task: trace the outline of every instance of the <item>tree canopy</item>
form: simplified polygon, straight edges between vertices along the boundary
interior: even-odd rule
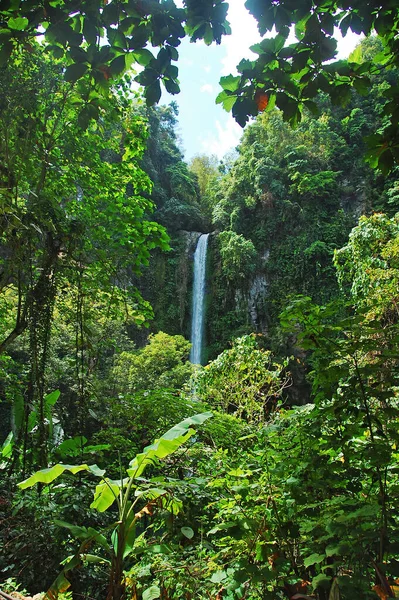
[[[399,10],[395,0],[384,2],[351,3],[346,0],[247,0],[245,6],[256,20],[263,40],[250,48],[259,56],[254,60],[243,60],[238,64],[238,76],[229,75],[221,79],[222,90],[217,99],[243,127],[251,116],[276,105],[293,125],[299,122],[304,110],[318,112],[314,100],[319,92],[326,92],[336,104],[348,104],[352,87],[366,96],[372,80],[383,64],[386,68],[399,67],[399,47],[396,34],[399,23]],[[65,57],[67,64],[64,75],[67,81],[74,82],[88,73],[94,85],[107,90],[113,78],[136,64],[144,68],[135,78],[142,85],[148,105],[158,102],[161,96],[161,83],[169,93],[176,94],[180,90],[176,63],[179,57],[177,48],[184,37],[188,36],[191,41],[203,40],[208,45],[221,42],[222,36],[231,32],[227,19],[228,4],[222,0],[186,0],[181,9],[171,0],[166,2],[125,0],[112,0],[105,4],[100,0],[86,0],[77,8],[74,2],[52,2],[5,0],[0,11],[0,64],[4,64],[18,46],[29,48],[32,38],[44,37],[47,50],[57,57]],[[399,158],[398,125],[398,87],[394,84],[385,92],[384,128],[369,139],[369,161],[387,172]],[[376,31],[382,42],[382,52],[372,61],[363,59],[360,52],[355,52],[348,61],[334,60],[337,53],[336,27],[345,36],[349,30],[367,36]],[[89,88],[83,95],[88,107],[93,105]],[[289,44],[289,35],[293,30],[296,40]],[[95,110],[90,109],[92,117],[96,117]]]

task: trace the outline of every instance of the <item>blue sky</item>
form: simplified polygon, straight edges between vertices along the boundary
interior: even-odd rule
[[[218,83],[221,76],[235,72],[235,67],[243,57],[256,58],[248,48],[260,39],[254,20],[244,7],[244,0],[230,0],[228,19],[232,28],[232,35],[224,37],[220,46],[212,45],[208,47],[202,42],[192,44],[185,39],[179,47],[179,75],[181,94],[172,97],[164,92],[160,104],[175,100],[179,107],[179,131],[182,149],[188,162],[195,154],[214,154],[220,159],[237,145],[242,134],[242,129],[221,106],[215,104],[215,99],[221,88]],[[356,44],[359,38],[349,32],[344,39],[339,39],[339,58],[347,57]]]

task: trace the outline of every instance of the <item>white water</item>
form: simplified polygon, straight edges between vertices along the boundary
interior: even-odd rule
[[[201,364],[204,326],[205,308],[205,302],[206,262],[207,247],[209,234],[203,234],[199,237],[194,256],[194,278],[193,287],[192,310],[191,335],[191,341],[192,345],[190,355],[190,362],[194,364]]]

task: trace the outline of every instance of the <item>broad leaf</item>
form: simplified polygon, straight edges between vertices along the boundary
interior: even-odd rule
[[[144,449],[143,453],[138,454],[130,463],[130,467],[127,471],[130,477],[138,477],[143,473],[147,465],[155,460],[164,458],[173,453],[195,433],[194,429],[189,428],[194,425],[199,425],[212,416],[212,412],[205,412],[186,419],[173,427],[169,430],[159,439],[149,446]]]
[[[160,589],[158,586],[154,585],[145,590],[142,595],[142,599],[145,600],[153,600],[157,598],[160,598],[161,592],[160,594]]]
[[[97,564],[106,564],[110,565],[111,561],[103,557],[91,554],[84,554],[84,561],[87,562]]]
[[[226,572],[221,570],[213,573],[210,579],[210,580],[212,583],[216,583],[218,584],[225,580],[227,576]]]
[[[10,18],[7,23],[10,29],[21,31],[26,29],[29,23],[29,22],[28,18],[24,17],[18,17],[14,18]]]
[[[325,588],[329,587],[331,579],[332,578],[322,573],[313,578],[311,583],[314,590],[319,587]]]
[[[87,528],[78,526],[68,523],[64,521],[55,519],[54,522],[57,525],[69,529],[74,536],[79,539],[83,541],[89,541],[97,543],[102,546],[108,550],[109,549],[109,545],[105,536],[93,528],[91,527]]]
[[[139,50],[135,50],[133,54],[133,56],[136,62],[142,66],[146,67],[154,58],[153,54],[148,50],[146,49],[141,49]]]
[[[308,567],[315,564],[319,564],[321,562],[326,558],[325,555],[315,553],[305,559],[304,562],[304,567]]]
[[[14,426],[17,432],[19,431],[22,425],[24,420],[25,408],[24,399],[22,394],[17,393],[13,401],[12,411],[14,422]]]
[[[222,88],[229,91],[234,92],[238,89],[241,78],[240,76],[235,77],[231,75],[221,77],[220,82],[219,82]]]
[[[94,499],[89,508],[95,509],[100,512],[103,512],[109,508],[114,502],[118,497],[120,490],[120,482],[106,478],[106,479],[97,485],[95,490]]]
[[[185,526],[181,528],[181,532],[186,538],[191,539],[194,537],[194,532],[192,528],[190,527]]]
[[[54,406],[58,399],[60,395],[60,390],[56,390],[46,395],[44,399],[46,406],[51,407],[49,406]]]
[[[1,454],[2,458],[8,458],[12,455],[12,451],[14,442],[14,435],[12,431],[8,434],[8,435],[2,446]]]
[[[41,483],[48,484],[52,482],[66,471],[70,472],[73,474],[83,471],[88,471],[97,476],[103,477],[105,471],[101,469],[96,465],[89,465],[85,464],[81,465],[70,465],[56,464],[54,466],[38,471],[22,482],[18,483],[18,487],[21,489],[26,489],[32,487],[37,483]]]
[[[74,82],[81,78],[87,72],[88,68],[87,64],[80,63],[76,63],[67,67],[65,71],[64,77],[66,81],[70,82]]]

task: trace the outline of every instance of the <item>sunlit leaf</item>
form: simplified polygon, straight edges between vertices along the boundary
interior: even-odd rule
[[[90,506],[90,508],[96,509],[99,512],[103,512],[109,508],[114,502],[118,497],[120,490],[120,482],[106,478],[106,479],[97,485],[95,491],[94,495],[94,499]]]
[[[158,586],[154,585],[150,587],[143,591],[142,596],[142,600],[154,600],[158,598],[160,598],[161,594],[160,588]]]
[[[192,436],[196,431],[190,428],[195,425],[199,425],[212,416],[211,412],[198,414],[184,420],[170,429],[158,440],[144,449],[143,453],[138,454],[131,462],[127,471],[130,477],[139,477],[143,472],[147,465],[157,459],[165,458],[174,452]]]
[[[21,489],[26,489],[31,487],[37,483],[41,483],[48,484],[52,482],[66,471],[75,474],[84,471],[88,471],[97,476],[103,477],[105,471],[101,469],[96,465],[89,465],[85,464],[81,465],[71,465],[57,464],[53,466],[35,473],[25,480],[19,483],[18,486]]]

